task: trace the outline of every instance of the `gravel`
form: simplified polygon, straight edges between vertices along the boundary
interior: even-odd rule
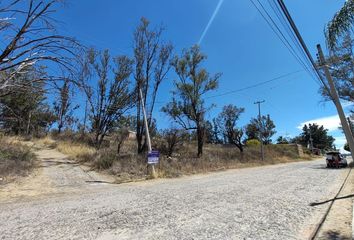
[[[70,194],[58,194],[43,198],[0,203],[0,239],[98,239],[102,240],[117,239],[218,239],[305,239],[310,233],[309,229],[321,216],[328,204],[309,207],[309,203],[325,200],[333,197],[344,178],[347,169],[326,169],[322,161],[302,162],[263,167],[234,170],[203,175],[198,175],[174,179],[163,179],[144,182],[116,185],[109,184],[95,185]]]

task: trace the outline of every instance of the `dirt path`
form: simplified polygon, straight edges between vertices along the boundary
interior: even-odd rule
[[[38,159],[38,168],[29,176],[12,183],[0,187],[0,200],[5,201],[14,201],[15,199],[22,198],[45,197],[46,195],[59,194],[78,192],[84,192],[92,188],[99,184],[101,185],[106,183],[113,182],[113,178],[105,175],[102,175],[90,170],[89,168],[78,164],[75,161],[71,160],[65,155],[54,149],[40,149],[35,151]]]
[[[77,166],[67,163],[57,163],[65,160],[53,161],[53,152],[42,151],[42,157],[51,170],[42,169],[42,176],[54,176],[50,182],[42,183],[47,189],[54,186],[65,186],[66,191],[73,188],[75,192],[36,199],[14,201],[0,204],[0,239],[98,239],[102,240],[117,239],[161,239],[165,240],[194,239],[306,239],[319,221],[328,205],[310,206],[310,203],[324,201],[334,196],[349,169],[326,169],[323,161],[302,162],[228,171],[203,175],[198,175],[173,179],[162,179],[144,182],[115,185],[110,184],[92,186],[85,181],[91,178],[80,170],[74,170]],[[75,171],[79,177],[72,180],[69,176],[64,179],[59,175],[68,173],[68,171]],[[55,171],[62,171],[56,175]]]

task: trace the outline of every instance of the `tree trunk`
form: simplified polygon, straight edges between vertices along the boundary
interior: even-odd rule
[[[96,149],[99,149],[100,147],[100,134],[97,132],[96,131],[95,138],[95,142],[94,140],[95,144]]]
[[[239,150],[242,154],[244,150],[243,148],[243,145],[239,143],[237,144],[236,145],[236,146]]]
[[[58,125],[58,134],[60,134],[63,126],[62,125],[60,122]]]
[[[198,157],[201,157],[203,153],[203,149],[204,137],[204,129],[202,127],[198,126],[197,129],[197,137],[198,153]]]
[[[120,153],[122,142],[118,142],[117,149],[117,153],[119,156]]]
[[[30,126],[31,120],[32,112],[29,112],[29,117],[28,118],[26,130],[26,134],[29,135],[30,130]]]
[[[136,136],[138,148],[137,151],[138,149],[138,154],[141,154],[143,151],[142,138],[142,134],[138,134],[138,131],[136,135]]]

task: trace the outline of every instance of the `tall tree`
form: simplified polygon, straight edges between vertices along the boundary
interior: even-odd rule
[[[184,49],[181,57],[176,56],[172,61],[172,65],[178,77],[178,79],[174,82],[175,88],[172,101],[162,108],[162,111],[169,115],[170,117],[186,130],[196,130],[198,149],[198,156],[201,156],[203,152],[203,145],[205,138],[205,114],[211,108],[206,106],[203,98],[205,94],[217,88],[219,79],[221,74],[210,76],[206,69],[201,67],[201,65],[206,58],[206,56],[200,52],[200,47],[196,45],[188,49]]]
[[[107,134],[114,126],[128,109],[132,107],[134,95],[130,88],[130,78],[132,71],[132,60],[125,56],[120,56],[113,59],[113,67],[110,66],[111,60],[108,50],[101,52],[91,49],[88,53],[87,65],[85,69],[86,81],[83,87],[88,99],[90,111],[90,115],[92,126],[92,130],[95,135],[94,141],[97,148],[100,147],[104,138]],[[88,83],[90,78],[96,78],[96,85],[92,86]],[[110,74],[112,69],[112,78]]]
[[[351,30],[354,23],[354,0],[349,0],[345,1],[344,6],[338,11],[327,25],[325,31],[328,44],[331,49],[335,46],[339,38],[346,34]]]
[[[223,142],[223,137],[224,136],[220,137],[221,131],[218,125],[218,121],[217,118],[213,118],[212,121],[213,130],[212,132],[214,143],[219,144]]]
[[[144,137],[145,129],[143,122],[143,115],[141,109],[141,104],[139,96],[139,89],[141,89],[143,94],[143,98],[142,100],[147,109],[148,127],[151,127],[153,120],[153,113],[158,90],[161,83],[166,77],[170,67],[170,60],[173,47],[171,44],[164,44],[161,37],[163,30],[161,27],[155,30],[151,30],[149,21],[142,17],[140,24],[136,29],[134,33],[134,38],[133,42],[135,66],[134,67],[134,74],[136,85],[137,96],[136,101],[136,132],[138,148],[138,152],[140,153],[144,151],[146,147],[146,141]]]
[[[40,82],[32,81],[32,79],[37,79],[38,72],[32,67],[27,67],[25,72],[16,74],[16,80],[20,85],[25,84],[28,86],[24,88],[17,86],[8,87],[11,93],[0,98],[0,124],[4,131],[16,134],[34,134],[45,133],[50,125],[54,122],[55,118],[46,102],[44,83]]]
[[[70,37],[59,35],[55,28],[55,20],[53,20],[53,15],[61,0],[6,0],[0,2],[0,32],[3,37],[0,52],[0,73],[6,72],[6,74],[0,74],[0,95],[8,94],[8,90],[12,87],[18,86],[23,88],[32,86],[30,82],[18,82],[15,77],[17,73],[23,73],[27,70],[29,66],[36,66],[37,68],[42,65],[50,65],[56,68],[52,75],[38,75],[36,79],[27,79],[33,81],[47,81],[62,80],[67,75],[76,73],[78,56],[82,49],[76,40]]]
[[[270,117],[270,115],[266,115],[268,116],[261,116],[261,118],[252,118],[250,122],[246,127],[246,132],[247,138],[248,140],[252,139],[256,139],[263,142],[265,144],[269,144],[272,142],[271,137],[276,133],[275,129],[275,125],[273,121]]]
[[[329,56],[326,61],[330,66],[330,71],[337,90],[340,98],[346,101],[354,102],[354,51],[353,53],[354,42],[348,33],[338,44],[334,46]],[[321,93],[326,99],[330,100],[331,98],[327,90],[322,87]]]
[[[314,124],[304,125],[302,132],[297,140],[301,145],[306,146],[310,143],[310,138],[312,138],[313,145],[315,148],[324,149],[331,149],[333,148],[333,144],[335,140],[333,137],[328,135],[328,130],[326,129],[322,126],[320,126],[315,123]]]
[[[75,117],[73,115],[73,111],[77,109],[79,107],[78,105],[74,106],[72,106],[72,83],[67,79],[65,79],[62,86],[57,86],[59,85],[55,84],[58,92],[58,95],[54,104],[54,112],[56,116],[58,125],[58,133],[60,134],[63,128],[63,127],[71,125],[76,121]]]
[[[214,143],[215,143],[214,139],[213,128],[212,122],[211,122],[207,120],[205,123],[205,142],[209,144]]]
[[[277,144],[289,144],[289,141],[286,137],[280,136],[277,138]]]
[[[242,139],[243,141],[244,130],[241,128],[237,127],[237,121],[239,120],[240,116],[244,111],[244,108],[239,108],[231,104],[230,105],[224,106],[222,111],[219,115],[217,119],[218,119],[219,129],[220,127],[221,131],[227,140],[228,143],[234,145],[241,151],[239,152],[243,152],[243,146]]]

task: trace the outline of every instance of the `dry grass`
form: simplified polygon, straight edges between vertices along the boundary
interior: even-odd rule
[[[0,183],[8,182],[14,179],[19,176],[25,176],[34,168],[36,156],[31,152],[31,148],[25,145],[21,144],[21,139],[13,137],[6,137],[2,136],[0,139]]]
[[[160,162],[156,167],[157,172],[159,177],[176,177],[188,174],[203,173],[227,169],[251,167],[296,161],[309,159],[311,158],[299,158],[296,146],[282,145],[271,145],[265,146],[265,161],[260,160],[259,146],[252,146],[246,147],[242,155],[237,148],[233,146],[215,145],[209,144],[205,145],[203,157],[199,158],[196,157],[196,143],[191,143],[183,146],[170,158],[161,153]],[[94,169],[108,173],[116,176],[118,182],[133,180],[147,177],[147,167],[145,154],[140,155],[136,153],[136,143],[133,139],[125,142],[119,155],[114,143],[97,151],[97,150],[89,145],[88,141],[84,142],[78,140],[76,136],[70,140],[66,137],[61,137],[56,140],[55,147],[61,152],[80,162],[84,162],[89,165]],[[43,138],[42,142],[53,146],[53,140]]]
[[[93,158],[96,153],[96,149],[92,147],[85,144],[80,143],[70,142],[58,141],[56,144],[56,148],[61,152],[69,156],[70,157],[79,161],[89,161],[91,157]]]
[[[259,147],[255,146],[247,147],[242,155],[238,149],[233,146],[211,145],[205,145],[203,157],[199,158],[196,157],[196,147],[193,143],[184,146],[177,151],[171,159],[161,153],[160,162],[156,167],[159,177],[176,177],[188,174],[203,173],[228,169],[250,167],[306,160],[311,158],[299,158],[296,146],[282,145],[270,145],[265,147],[265,161],[260,161]],[[92,161],[93,168],[113,174],[121,181],[136,179],[140,179],[146,177],[147,171],[146,159],[145,155],[140,155],[136,154],[136,147],[134,141],[130,141],[124,145],[122,153],[118,155],[114,146],[108,148],[104,148],[97,152]]]
[[[50,137],[51,136],[45,136],[47,137],[36,139],[31,140],[36,143],[34,144],[38,147],[37,148],[49,147],[50,148],[55,148],[57,143],[55,143],[57,142]]]
[[[203,157],[199,158],[196,157],[196,147],[193,145],[188,145],[183,147],[174,157],[170,158],[162,157],[158,165],[159,175],[161,177],[175,177],[184,174],[206,173],[207,172],[238,168],[252,167],[298,161],[309,160],[311,157],[300,158],[298,154],[295,146],[283,145],[273,145],[265,146],[265,161],[261,160],[259,147],[256,146],[246,147],[241,155],[238,149],[232,146],[212,145],[207,145],[204,149]]]

